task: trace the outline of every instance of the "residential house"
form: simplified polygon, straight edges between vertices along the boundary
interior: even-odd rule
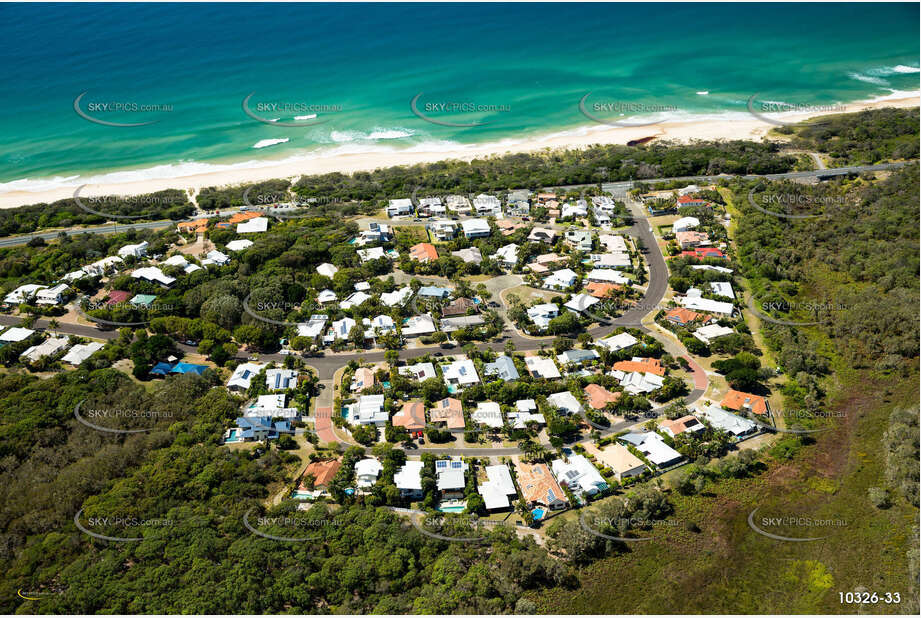
[[[680,257],[691,257],[699,259],[709,258],[724,259],[728,259],[728,257],[719,249],[712,247],[698,247],[693,249],[680,252]]]
[[[581,414],[584,409],[576,397],[570,391],[563,391],[552,394],[547,397],[547,403],[559,411],[571,415]]]
[[[69,338],[64,336],[58,337],[51,336],[38,344],[30,347],[20,354],[20,358],[24,358],[30,362],[36,362],[45,357],[52,357],[64,350],[69,346]]]
[[[532,192],[526,189],[510,191],[507,196],[507,201],[506,214],[509,216],[527,216],[530,212],[529,200]]]
[[[438,259],[438,253],[434,245],[427,243],[419,243],[410,247],[409,254],[410,259],[424,263],[432,262]]]
[[[598,210],[610,214],[616,209],[616,204],[612,198],[608,196],[592,196],[591,201],[594,210]]]
[[[609,283],[589,282],[584,285],[583,290],[593,297],[603,300],[613,298],[617,292],[624,288],[620,285]]]
[[[363,319],[363,324],[366,328],[364,333],[365,339],[375,339],[380,336],[391,334],[396,334],[396,326],[392,318],[387,315],[381,314],[372,319],[366,318]]]
[[[681,217],[672,224],[672,229],[674,234],[680,232],[692,230],[696,228],[700,225],[699,219],[692,217]]]
[[[617,370],[613,370],[610,374],[620,381],[621,385],[627,393],[634,395],[650,393],[662,387],[665,378],[652,373],[632,372],[626,372]]]
[[[591,496],[607,490],[608,486],[599,472],[595,467],[585,456],[575,454],[569,456],[567,461],[558,458],[551,463],[552,471],[562,485],[566,486],[574,494],[582,496]]]
[[[253,241],[246,239],[239,239],[228,242],[226,245],[226,248],[231,251],[236,252],[242,251],[250,247],[254,244]]]
[[[411,199],[405,198],[401,199],[390,199],[385,211],[389,219],[394,217],[412,215],[414,211],[414,207]]]
[[[442,308],[442,316],[447,317],[466,315],[468,312],[476,309],[476,304],[470,298],[461,297],[456,299]]]
[[[564,204],[561,213],[560,219],[579,218],[586,217],[588,214],[587,203],[583,200],[579,199],[575,204],[568,203]]]
[[[338,472],[341,466],[341,462],[338,458],[337,459],[321,460],[310,463],[306,468],[298,489],[302,491],[308,490],[308,486],[304,483],[305,477],[310,476],[313,480],[312,486],[314,490],[326,490]]]
[[[701,198],[693,197],[689,195],[682,195],[677,198],[677,204],[678,208],[693,207],[704,207],[708,205],[707,201]]]
[[[476,423],[495,429],[503,427],[504,421],[499,404],[491,401],[478,402],[476,410],[471,413],[471,420]]]
[[[425,414],[423,402],[413,401],[404,403],[402,408],[392,417],[391,422],[394,427],[403,427],[414,437],[420,437],[425,428]]]
[[[576,294],[567,302],[563,305],[567,310],[573,313],[579,314],[583,313],[592,306],[600,302],[600,300],[588,294]]]
[[[609,253],[628,253],[627,245],[624,237],[620,235],[604,234],[599,237],[599,241],[602,246],[604,246]]]
[[[307,323],[299,323],[297,326],[297,336],[311,339],[315,339],[323,333],[328,317],[323,314],[312,314]]]
[[[298,381],[298,372],[292,369],[276,368],[271,368],[266,370],[266,386],[270,391],[281,390],[286,390],[297,387]]]
[[[595,268],[586,275],[585,279],[590,282],[601,283],[618,284],[622,285],[631,283],[631,279],[623,274],[619,271],[611,268]]]
[[[546,423],[544,416],[536,412],[537,408],[536,402],[532,399],[526,399],[522,400],[518,400],[515,405],[515,411],[509,413],[508,416],[509,423],[516,429],[525,429],[529,423],[536,423],[539,425],[545,425]]]
[[[669,310],[664,317],[668,321],[680,326],[686,326],[700,320],[705,322],[712,318],[709,316],[695,312],[685,308],[680,307]]]
[[[40,289],[35,293],[35,302],[39,305],[59,305],[63,303],[69,289],[67,284],[62,283],[53,287]]]
[[[455,457],[449,459],[435,460],[436,485],[441,494],[442,500],[460,500],[464,498],[464,490],[466,486],[465,473],[468,469],[468,465],[459,458]]]
[[[526,312],[530,320],[542,331],[547,329],[551,320],[559,316],[559,309],[557,305],[552,303],[544,303],[528,308]]]
[[[337,272],[338,272],[338,268],[332,264],[328,263],[323,263],[317,267],[316,272],[322,276],[332,279]]]
[[[600,358],[598,354],[594,350],[574,349],[567,350],[558,355],[557,360],[562,366],[574,366],[583,364]]]
[[[734,300],[734,293],[730,282],[710,282],[710,287],[713,294]]]
[[[329,341],[348,339],[350,332],[358,323],[353,319],[348,317],[345,317],[332,323],[332,336]]]
[[[481,264],[483,257],[478,247],[471,247],[452,252],[452,255],[461,259],[466,263]]]
[[[553,273],[544,280],[543,287],[547,289],[561,290],[565,290],[575,285],[578,279],[578,274],[568,268],[557,271]]]
[[[447,211],[440,198],[438,197],[427,197],[419,199],[418,209],[418,214],[423,217],[444,216]]]
[[[557,367],[551,358],[539,356],[525,356],[525,365],[530,374],[534,377],[538,378],[551,379],[560,378],[561,375]]]
[[[453,289],[435,286],[423,286],[418,291],[418,296],[422,298],[444,300],[450,297]]]
[[[504,246],[497,250],[497,252],[489,257],[498,262],[503,266],[507,268],[513,268],[518,263],[518,252],[519,246],[513,243]]]
[[[384,408],[384,394],[378,394],[376,395],[363,395],[359,397],[357,402],[346,406],[346,420],[353,425],[374,425],[379,428],[383,428],[390,419],[388,412]]]
[[[757,432],[758,428],[757,424],[750,420],[736,415],[726,411],[715,405],[711,405],[705,408],[697,407],[697,416],[708,422],[716,429],[721,429],[726,432],[737,438],[745,436]]]
[[[606,408],[609,403],[616,403],[622,396],[622,392],[611,392],[599,384],[588,384],[584,390],[587,396],[589,406],[595,410],[601,410]]]
[[[687,309],[709,312],[727,316],[731,316],[734,312],[734,307],[732,303],[712,300],[700,296],[700,291],[694,288],[690,288],[684,297],[679,298],[678,302]]]
[[[381,463],[375,458],[367,458],[357,461],[354,468],[358,488],[368,488],[374,485],[383,468]]]
[[[617,352],[635,345],[640,342],[632,335],[624,332],[596,342],[595,342],[594,346],[600,346],[606,348],[612,352]]]
[[[229,390],[242,391],[248,391],[252,379],[256,376],[266,367],[266,363],[259,363],[248,362],[240,364],[236,367],[226,386]]]
[[[465,426],[462,404],[460,400],[449,397],[436,403],[434,407],[429,410],[429,419],[432,424],[444,424],[448,430],[463,430]]]
[[[646,459],[654,465],[660,468],[667,468],[680,462],[684,458],[681,454],[668,446],[660,435],[654,432],[641,432],[639,433],[631,433],[621,436],[620,439],[625,442],[631,444],[644,455]]]
[[[282,434],[293,434],[294,430],[292,429],[288,420],[280,420],[274,421],[269,417],[238,417],[236,420],[238,431],[244,441],[257,441],[277,439]]]
[[[473,206],[478,216],[483,217],[490,217],[488,216],[498,217],[502,216],[501,203],[497,197],[485,194],[480,194],[473,199]]]
[[[350,391],[360,393],[373,387],[376,383],[376,379],[374,371],[372,369],[365,367],[359,367],[355,372],[350,387]]]
[[[417,363],[397,368],[400,375],[408,376],[418,381],[422,381],[437,377],[437,376],[433,363]]]
[[[676,233],[676,241],[681,249],[690,249],[696,247],[700,247],[709,244],[710,240],[708,234],[692,230],[687,231],[681,231]]]
[[[702,327],[693,333],[693,336],[702,342],[708,345],[717,338],[733,334],[735,332],[732,328],[721,326],[717,324],[711,324]]]
[[[730,389],[720,404],[725,408],[737,411],[745,411],[762,416],[768,415],[770,411],[768,400],[761,396]]]
[[[157,267],[144,267],[134,270],[131,274],[132,278],[140,279],[155,283],[167,288],[171,286],[175,283],[176,279],[166,275]]]
[[[454,386],[455,392],[480,381],[473,361],[467,358],[461,358],[441,366],[444,381],[450,391]]]
[[[484,374],[487,376],[495,376],[495,380],[506,382],[516,380],[520,378],[519,374],[512,358],[505,355],[500,355],[494,362],[484,364]]]
[[[138,258],[143,257],[147,255],[147,250],[149,245],[147,241],[140,242],[142,243],[125,245],[118,250],[118,255],[123,258],[131,256]]]
[[[406,286],[394,291],[381,294],[380,298],[382,303],[386,306],[390,307],[397,306],[403,306],[413,295],[412,287]]]
[[[527,238],[530,242],[543,242],[551,245],[555,243],[558,235],[555,230],[536,227],[532,229]]]
[[[215,249],[207,253],[205,258],[200,262],[204,265],[214,264],[219,266],[223,266],[231,262],[231,258],[222,252]]]
[[[256,217],[245,222],[238,224],[236,230],[237,234],[258,233],[266,232],[268,227],[268,218],[264,217]]]
[[[434,320],[430,314],[423,314],[406,318],[401,327],[401,333],[403,337],[413,337],[431,334],[437,331]]]
[[[624,446],[618,443],[615,443],[600,450],[596,456],[604,465],[612,470],[616,479],[622,481],[627,478],[641,476],[647,469],[645,463],[640,459],[634,455]]]
[[[469,239],[482,238],[490,236],[491,230],[487,221],[483,219],[465,219],[461,224],[465,237]]]
[[[452,240],[456,237],[458,226],[456,223],[450,220],[440,219],[431,222],[427,226],[437,240],[442,241]]]
[[[371,299],[371,296],[365,292],[357,291],[352,294],[340,303],[340,308],[344,310],[359,306]]]
[[[243,416],[248,418],[253,417],[281,418],[294,419],[300,417],[300,411],[295,407],[288,407],[285,405],[287,396],[284,394],[270,394],[258,396],[255,402],[246,409]],[[171,369],[170,373],[174,373]]]
[[[479,315],[471,315],[469,316],[462,316],[446,318],[442,318],[440,322],[441,330],[446,333],[451,333],[461,329],[481,326],[485,323],[485,319]]]
[[[0,336],[0,343],[14,343],[23,341],[33,335],[36,331],[31,329],[20,327],[13,327],[4,331]]]
[[[460,195],[450,195],[445,197],[446,206],[449,210],[463,216],[471,214],[472,208],[470,201],[466,196]]]
[[[337,296],[332,290],[326,289],[318,293],[317,300],[318,304],[326,304],[338,301],[337,300]]]
[[[382,247],[375,247],[368,249],[359,249],[356,251],[363,264],[364,263],[375,260],[387,258],[387,255]]]
[[[571,229],[565,233],[565,240],[576,250],[584,252],[591,252],[593,245],[591,232],[587,230]]]
[[[85,344],[78,344],[72,347],[70,351],[62,358],[62,362],[77,366],[92,356],[97,351],[103,348],[105,344],[98,342],[92,342]]]
[[[552,510],[564,509],[569,505],[564,492],[545,463],[528,464],[520,461],[515,464],[518,483],[524,501],[530,506],[540,506]]]
[[[632,372],[650,373],[659,376],[664,376],[666,369],[661,363],[660,359],[652,358],[633,357],[631,361],[620,361],[613,364],[613,369],[627,373]]]
[[[421,499],[423,495],[421,474],[425,464],[421,461],[407,460],[403,466],[394,474],[394,483],[399,491],[401,497],[416,500]]]
[[[504,236],[510,236],[518,230],[527,227],[524,223],[514,221],[507,219],[502,219],[497,221],[496,220],[496,225],[500,232]]]
[[[666,419],[660,422],[658,426],[664,433],[673,438],[681,434],[687,433],[692,434],[705,430],[705,426],[693,415],[688,415],[674,420]]]
[[[488,481],[479,484],[478,492],[482,497],[487,511],[497,511],[511,508],[512,503],[517,496],[517,491],[507,465],[491,465],[484,468]]]

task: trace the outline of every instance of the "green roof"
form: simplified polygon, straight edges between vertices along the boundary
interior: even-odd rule
[[[144,306],[149,307],[157,297],[155,295],[147,294],[138,294],[132,298],[129,302],[132,304]]]

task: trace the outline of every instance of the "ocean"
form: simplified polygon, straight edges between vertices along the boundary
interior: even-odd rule
[[[607,123],[638,124],[719,116],[728,122],[748,116],[747,101],[816,106],[889,97],[919,90],[919,5],[902,3],[782,4],[250,4],[0,4],[0,103],[0,193],[16,190],[40,191],[74,182],[122,182],[268,164],[297,157],[407,149],[452,153],[483,143],[511,143],[526,138],[607,127]]]

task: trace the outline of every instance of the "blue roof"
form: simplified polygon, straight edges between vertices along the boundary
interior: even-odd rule
[[[149,373],[155,375],[162,375],[164,376],[171,372],[173,366],[169,363],[165,362],[158,362],[150,371]]]
[[[201,375],[209,367],[203,365],[179,362],[171,369],[170,373],[176,373],[183,374],[193,372]]]

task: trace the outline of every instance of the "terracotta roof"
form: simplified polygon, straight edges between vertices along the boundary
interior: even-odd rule
[[[128,300],[134,296],[131,292],[117,290],[109,291],[107,305],[114,305],[127,302]]]
[[[679,204],[698,203],[706,203],[706,200],[688,195],[678,197],[677,201]]]
[[[622,286],[616,284],[593,282],[591,282],[585,285],[584,290],[590,295],[596,298],[607,298],[611,296],[611,292],[623,289]]]
[[[362,384],[361,391],[365,390],[375,385],[376,381],[375,374],[371,369],[364,367],[359,367],[355,372],[353,379],[353,383],[361,382]]]
[[[226,223],[231,224],[244,222],[248,220],[262,216],[262,214],[258,212],[239,212],[234,214],[228,219]]]
[[[319,488],[326,487],[335,476],[339,469],[341,464],[339,460],[333,460],[317,461],[308,465],[305,471],[305,476],[309,474],[315,478],[314,487]],[[299,488],[306,490],[302,476],[302,480]]]
[[[756,414],[763,415],[767,414],[768,410],[768,404],[764,397],[759,396],[730,389],[720,404],[727,408],[737,411],[744,409],[749,410]]]
[[[622,397],[622,393],[618,392],[613,393],[598,384],[589,384],[584,389],[589,398],[589,405],[593,408],[597,410],[603,409],[608,402],[616,402]]]
[[[553,476],[547,464],[540,463],[531,465],[519,461],[516,465],[517,480],[523,497],[528,504],[532,502],[549,506],[548,496],[550,492],[560,500],[566,501],[566,496],[559,484]]]
[[[701,314],[682,307],[672,309],[666,313],[665,318],[668,320],[682,325],[691,323],[705,317]]]
[[[651,358],[647,358],[639,361],[621,361],[614,364],[613,369],[618,371],[648,373],[654,374],[660,376],[664,376],[665,372],[665,368],[658,359]]]
[[[680,256],[685,257],[685,256],[689,257],[706,258],[710,257],[717,258],[728,258],[721,250],[714,248],[708,247],[706,248],[696,248],[692,250],[682,251]]]
[[[419,261],[433,261],[438,259],[438,254],[436,248],[431,243],[420,243],[411,247],[409,252],[411,259]]]
[[[702,425],[698,419],[692,415],[689,415],[673,420],[663,420],[659,426],[666,427],[671,431],[673,435],[678,435],[686,431],[693,429]]]
[[[189,231],[198,232],[202,232],[206,231],[208,224],[209,220],[206,218],[191,221],[187,221],[178,223],[177,227],[182,230],[188,229]]]
[[[436,403],[434,407],[429,410],[429,416],[432,423],[441,422],[446,423],[448,429],[463,429],[465,425],[461,400],[452,398],[447,398]]]
[[[401,410],[392,417],[392,425],[396,427],[403,427],[410,431],[420,431],[424,429],[425,423],[424,405],[420,402],[406,402]]]

